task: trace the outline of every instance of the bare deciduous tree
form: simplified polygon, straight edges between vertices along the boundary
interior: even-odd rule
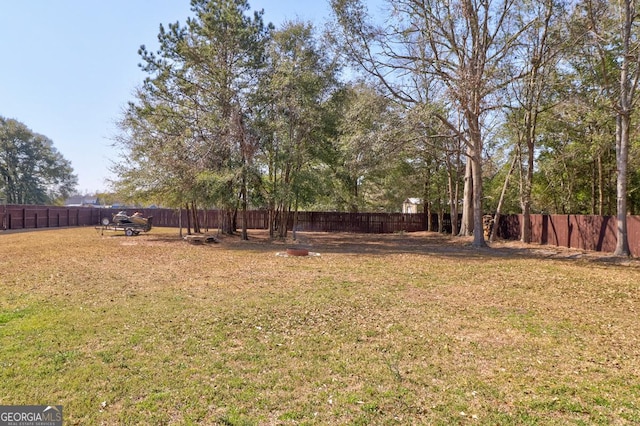
[[[482,225],[483,133],[483,117],[498,106],[494,96],[502,90],[510,79],[503,67],[520,33],[530,24],[521,22],[513,0],[488,1],[458,0],[452,1],[430,0],[402,0],[388,1],[389,19],[383,24],[372,23],[361,0],[333,0],[332,5],[340,31],[339,41],[351,59],[369,74],[375,76],[392,95],[406,103],[427,103],[436,96],[447,100],[451,108],[464,119],[465,131],[458,135],[466,145],[468,158],[471,164],[468,182],[473,188],[467,194],[467,202],[472,196],[473,214],[473,246],[486,246]],[[434,110],[434,114],[453,131],[458,132],[455,119]],[[416,86],[413,81],[420,81],[429,85]]]

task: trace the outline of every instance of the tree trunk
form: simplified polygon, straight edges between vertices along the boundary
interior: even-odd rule
[[[293,234],[293,238],[295,241],[297,237],[296,235],[298,220],[298,213],[299,209],[298,204],[298,195],[296,195],[295,202],[295,206],[293,216],[293,223],[292,228]]]
[[[458,235],[461,236],[470,236],[473,232],[473,196],[474,190],[472,170],[472,163],[471,156],[468,156],[467,159],[465,171],[463,198],[463,205],[462,218],[460,228]]]
[[[246,172],[243,168],[242,177],[241,188],[241,198],[242,218],[243,222],[242,226],[241,239],[246,241],[248,240],[247,223],[248,216],[247,209],[247,183]]]
[[[279,212],[277,235],[279,239],[285,239],[287,236],[287,230],[288,222],[290,215],[290,207],[281,204],[281,208]]]
[[[430,169],[431,168],[427,167],[425,177],[423,191],[423,209],[426,216],[427,231],[430,232],[433,230],[433,222],[431,216],[430,190],[430,186],[431,174]]]
[[[489,240],[491,242],[493,242],[499,225],[501,212],[502,207],[509,181],[515,167],[518,158],[515,154],[509,170],[505,179],[494,217],[494,221]]]
[[[458,235],[458,202],[457,198],[451,202],[450,211],[450,217],[452,229],[452,235]]]
[[[352,186],[353,192],[350,198],[349,207],[349,211],[352,213],[357,213],[359,210],[358,202],[359,194],[359,190],[358,179],[356,176],[352,181]],[[297,200],[296,203],[297,205]],[[297,207],[296,210],[297,212]]]
[[[222,233],[228,235],[232,235],[234,231],[234,221],[235,209],[226,208],[222,211],[221,230]]]
[[[191,235],[191,220],[189,204],[187,202],[185,206],[186,208],[187,226],[187,235]]]
[[[196,233],[201,233],[201,229],[199,217],[198,212],[197,205],[195,201],[192,201],[191,206],[191,212],[193,220],[193,232]]]
[[[631,113],[635,96],[634,96],[639,76],[640,64],[635,54],[636,46],[632,49],[632,30],[637,14],[635,3],[631,0],[620,1],[622,23],[621,32],[623,46],[620,79],[620,88],[616,124],[616,154],[617,176],[616,194],[617,200],[617,242],[614,254],[620,256],[630,256],[631,252],[628,242],[627,219],[627,176],[631,119]],[[635,75],[630,75],[631,61],[635,61]]]
[[[604,213],[605,198],[604,191],[604,175],[602,153],[598,152],[597,164],[598,174],[598,207],[597,214],[602,216]]]
[[[458,210],[459,188],[458,169],[460,156],[458,155],[457,157],[455,173],[451,164],[448,161],[447,169],[448,187],[449,203],[450,215],[452,230],[452,235],[458,235]]]
[[[476,148],[473,159],[473,166],[472,168],[473,180],[473,241],[472,245],[475,247],[486,247],[486,243],[484,235],[483,222],[483,211],[482,200],[483,196],[482,189],[482,155],[481,146]]]
[[[269,237],[274,239],[276,230],[277,224],[277,214],[275,204],[276,203],[270,202],[268,217]]]
[[[533,135],[529,134],[527,141],[527,163],[521,199],[522,215],[523,218],[521,226],[521,241],[527,244],[531,242],[531,197],[534,169],[533,170],[534,162],[534,146]]]
[[[620,113],[617,118],[616,143],[617,183],[616,191],[617,195],[617,226],[616,230],[617,240],[616,246],[614,254],[618,256],[630,256],[630,249],[628,241],[627,218],[627,175],[628,153],[629,137],[630,117],[628,113]]]

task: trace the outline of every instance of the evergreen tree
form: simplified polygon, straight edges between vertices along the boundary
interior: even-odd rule
[[[244,0],[192,0],[191,5],[194,17],[188,19],[185,26],[176,23],[160,27],[158,52],[150,52],[143,45],[139,51],[143,62],[141,66],[149,75],[137,95],[137,102],[130,104],[121,123],[122,131],[119,142],[125,149],[125,158],[118,165],[123,184],[131,190],[148,188],[147,195],[159,196],[177,207],[183,202],[212,204],[224,210],[223,232],[235,231],[235,215],[246,188],[246,172],[254,152],[246,119],[250,109],[248,101],[257,84],[257,79],[264,57],[264,49],[271,27],[264,27],[261,11],[248,16],[249,4]]]

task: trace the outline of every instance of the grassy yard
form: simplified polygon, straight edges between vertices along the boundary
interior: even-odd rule
[[[279,257],[288,245],[268,241],[264,233],[252,232],[249,243],[230,237],[210,245],[190,245],[178,238],[176,230],[160,228],[136,237],[100,233],[91,228],[0,234],[0,405],[63,404],[65,424],[104,424],[339,425],[490,424],[495,425],[640,424],[640,267],[636,261],[625,262],[546,247],[499,244],[490,249],[473,249],[462,241],[427,233],[368,236],[345,234],[301,234],[315,256]]]

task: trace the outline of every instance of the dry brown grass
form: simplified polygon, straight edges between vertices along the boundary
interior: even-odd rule
[[[195,246],[180,240],[173,229],[154,229],[151,233],[131,238],[85,228],[0,235],[0,404],[63,404],[66,424],[584,424],[632,424],[640,422],[640,322],[640,268],[638,262],[571,250],[500,243],[489,249],[472,249],[467,241],[430,234],[365,235],[305,233],[299,236],[316,256],[300,258],[276,256],[289,245],[270,241],[263,232],[253,232],[248,243],[233,237],[223,238],[220,244]]]

